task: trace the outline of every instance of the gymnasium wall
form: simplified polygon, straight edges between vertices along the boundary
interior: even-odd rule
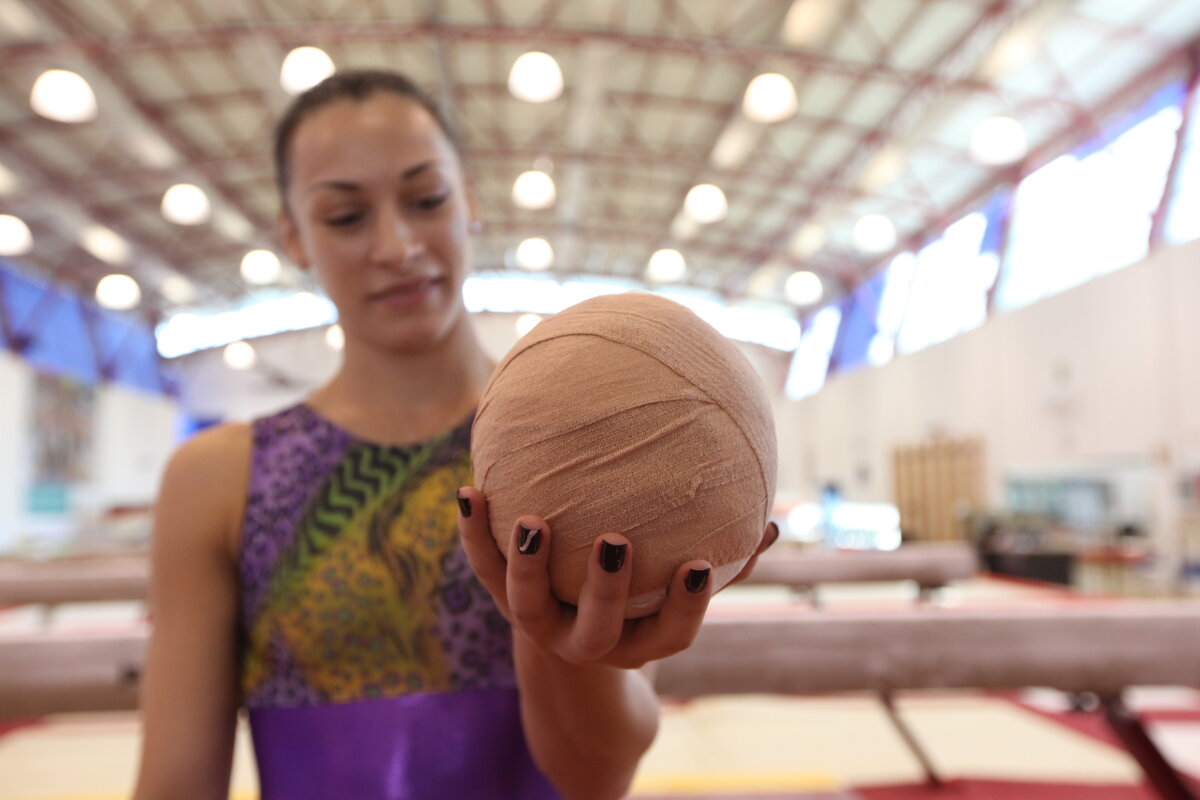
[[[93,421],[84,469],[91,477],[70,487],[67,511],[32,511],[30,501],[35,475],[34,368],[7,351],[0,351],[0,468],[0,553],[16,547],[52,548],[68,538],[99,533],[102,526],[112,526],[103,514],[114,507],[145,507],[153,501],[160,473],[180,437],[182,413],[176,402],[163,396],[111,383],[96,386],[93,398]]]
[[[785,503],[814,500],[822,483],[836,480],[852,501],[892,500],[892,449],[941,437],[980,436],[986,441],[988,499],[994,507],[1003,506],[1005,479],[1017,474],[1127,470],[1142,476],[1129,484],[1130,507],[1151,502],[1160,516],[1172,514],[1172,483],[1200,467],[1200,318],[1191,311],[1200,293],[1200,242],[1157,251],[1149,259],[1023,309],[996,315],[983,327],[920,352],[899,356],[888,365],[835,375],[821,393],[794,404],[782,398],[787,356],[754,346],[743,347],[771,390],[780,440],[780,499]],[[241,374],[224,366],[219,349],[184,357],[175,364],[182,408],[197,419],[247,419],[292,403],[333,374],[339,359],[319,331],[303,331],[255,341],[259,365]],[[180,435],[182,410],[172,400],[109,384],[97,389],[93,482],[76,494],[85,511],[149,502],[157,488],[158,473]],[[32,368],[8,352],[0,352],[0,497],[0,549],[32,527],[53,525],[28,513]],[[473,318],[485,347],[497,358],[516,340],[512,315],[477,314]]]
[[[788,356],[755,346],[742,347],[770,388],[780,441],[780,496],[785,502],[813,500],[825,481],[839,482],[850,500],[881,501],[892,500],[891,454],[895,447],[928,441],[937,436],[982,436],[987,444],[987,495],[992,505],[1002,505],[1006,477],[1047,470],[1114,470],[1170,461],[1181,468],[1200,459],[1200,319],[1189,310],[1200,294],[1200,241],[1155,252],[1149,259],[1021,309],[996,315],[980,328],[924,350],[895,358],[890,364],[834,375],[819,394],[794,403],[783,398]],[[256,341],[260,364],[240,374],[223,365],[218,349],[179,359],[183,403],[198,417],[245,419],[284,406],[327,379],[336,367],[338,355],[325,344],[322,331],[304,331]],[[472,316],[485,348],[497,359],[515,342],[514,316],[484,313]]]
[[[984,439],[986,495],[990,511],[1008,508],[1006,485],[1010,479],[1099,479],[1113,487],[1113,511],[1144,527],[1154,541],[1156,572],[1166,580],[1186,561],[1200,560],[1200,541],[1192,531],[1199,516],[1194,487],[1188,500],[1183,487],[1200,485],[1200,315],[1200,241],[1156,252],[1145,261],[1018,310],[997,314],[980,328],[922,351],[901,356],[885,366],[836,375],[820,393],[783,408],[780,428],[787,432],[783,446],[789,484],[780,487],[784,500],[815,501],[823,482],[838,482],[848,500],[893,501],[892,453],[896,447],[928,442],[940,437]]]
[[[1021,309],[996,315],[980,328],[919,352],[899,356],[886,366],[834,375],[819,394],[786,406],[781,427],[789,431],[783,458],[796,462],[798,482],[786,488],[809,500],[823,481],[837,481],[852,500],[887,500],[892,492],[890,458],[894,447],[925,442],[937,437],[983,436],[987,444],[987,494],[995,505],[1002,501],[1005,476],[1019,473],[1135,462],[1190,464],[1200,458],[1200,320],[1193,309],[1200,298],[1200,241],[1159,251],[1145,261]]]
[[[24,493],[28,484],[29,463],[25,422],[29,417],[28,403],[29,397],[28,367],[9,351],[0,350],[0,444],[0,505],[0,550],[17,536],[18,517],[22,514]]]

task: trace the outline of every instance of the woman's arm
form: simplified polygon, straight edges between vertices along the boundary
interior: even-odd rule
[[[143,734],[141,761],[134,797],[138,800],[177,798],[227,798],[238,704],[236,651],[238,602],[235,551],[249,471],[250,433],[244,424],[206,430],[181,446],[166,468],[154,514],[150,607],[152,628],[140,693]]]
[[[659,723],[659,702],[651,683],[642,672],[601,665],[572,665],[520,635],[515,635],[515,659],[521,691],[521,708],[527,741],[538,765],[564,796],[573,800],[608,800],[625,796],[641,758],[653,742]]]
[[[544,519],[523,516],[506,559],[494,544],[488,524],[486,498],[467,487],[458,494],[465,504],[460,522],[463,543],[475,571],[513,626],[517,673],[526,738],[538,766],[568,800],[614,800],[626,794],[640,760],[656,735],[660,708],[651,681],[652,662],[685,649],[691,643],[703,619],[711,594],[707,561],[690,561],[678,567],[662,610],[651,617],[627,621],[624,616],[635,554],[628,540],[617,534],[605,534],[595,543],[577,610],[562,605],[551,594],[547,566],[552,534]],[[624,547],[624,563],[612,572],[601,567],[604,542]],[[773,544],[778,530],[770,525],[758,552]],[[752,569],[757,553],[737,580]]]

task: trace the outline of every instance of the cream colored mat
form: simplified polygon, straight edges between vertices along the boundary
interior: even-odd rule
[[[915,760],[889,722],[881,705],[869,696],[849,695],[817,698],[783,698],[766,696],[708,697],[673,710],[664,719],[661,736],[644,761],[636,788],[643,794],[691,793],[703,786],[785,790],[814,790],[853,786],[919,783],[923,777]],[[899,710],[925,748],[944,779],[964,777],[1130,786],[1140,781],[1140,770],[1126,753],[1001,700],[967,694],[944,696],[909,696],[898,701]]]
[[[0,738],[0,800],[125,800],[131,793],[136,773],[140,734],[136,713],[60,715],[47,720],[47,724],[18,730]],[[239,729],[236,745],[232,797],[236,800],[251,800],[257,796],[257,779],[247,732],[243,724]]]
[[[921,772],[876,701],[866,694],[804,698],[754,696],[705,698],[666,710],[659,739],[645,758],[636,783],[634,796],[754,791],[821,791],[847,787],[920,782]],[[899,698],[899,708],[945,778],[969,777],[1050,782],[1131,785],[1140,782],[1138,767],[1124,752],[1002,700],[966,693],[946,695],[909,695]],[[114,800],[128,796],[136,767],[139,732],[133,713],[55,716],[47,725],[19,730],[0,738],[0,800]],[[242,727],[237,744],[233,796],[239,800],[255,797],[256,779],[248,740]],[[1192,744],[1196,734],[1190,730],[1166,747],[1177,750]]]

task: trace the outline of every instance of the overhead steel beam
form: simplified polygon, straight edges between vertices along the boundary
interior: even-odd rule
[[[138,97],[137,89],[116,62],[116,53],[103,41],[84,36],[81,24],[61,0],[42,0],[37,7],[43,22],[86,54],[89,64],[103,80],[114,88],[109,94],[122,105],[122,116],[132,116],[139,124],[162,138],[186,163],[178,169],[179,177],[192,180],[202,186],[214,201],[214,225],[221,226],[221,215],[235,215],[248,222],[250,227],[245,229],[245,244],[249,247],[274,248],[274,243],[261,237],[261,231],[274,229],[274,220],[264,218],[242,205],[240,200],[221,187],[222,176],[204,167],[204,155],[160,109]],[[176,61],[168,59],[168,64],[177,69]],[[188,174],[193,169],[200,177],[193,177]]]
[[[195,49],[222,49],[247,37],[263,35],[333,44],[393,43],[438,36],[450,42],[537,42],[545,46],[576,46],[586,41],[598,41],[633,50],[677,55],[700,60],[735,61],[750,69],[764,59],[775,59],[793,69],[836,75],[857,80],[876,80],[911,86],[943,88],[951,85],[963,91],[1003,95],[1012,102],[1034,100],[1057,106],[1068,104],[1053,97],[1002,90],[987,82],[968,78],[955,80],[931,70],[917,70],[876,63],[866,64],[843,61],[772,42],[755,42],[549,25],[484,25],[443,22],[434,27],[427,22],[368,27],[357,23],[311,22],[285,24],[265,22],[254,27],[213,25],[189,30],[150,33],[142,31],[107,37],[102,42],[80,33],[64,42],[25,42],[6,47],[0,54],[0,65],[44,60],[54,51],[69,46],[116,55],[145,52],[183,53]]]
[[[574,231],[584,218],[590,186],[592,162],[587,159],[601,126],[601,115],[604,111],[608,89],[609,61],[617,51],[606,43],[589,41],[581,46],[577,56],[578,74],[574,83],[563,140],[566,151],[569,155],[566,165],[555,180],[558,197],[555,209],[558,235],[555,242],[555,269],[576,267],[583,262],[581,241]],[[593,0],[586,8],[593,23],[600,24],[611,11],[612,0]]]
[[[1194,123],[1200,102],[1200,43],[1195,43],[1187,52],[1189,67],[1186,96],[1183,103],[1181,120],[1163,194],[1153,215],[1150,236],[1151,248],[1164,242],[1168,214],[1178,186],[1179,175],[1189,133]]]
[[[981,182],[975,189],[965,194],[960,201],[946,208],[937,216],[927,218],[924,224],[914,233],[901,239],[893,250],[875,258],[865,268],[864,277],[869,277],[887,265],[897,254],[921,247],[957,219],[974,210],[996,192],[1008,187],[1014,187],[1026,176],[1050,160],[1080,144],[1088,138],[1068,123],[1055,135],[1050,137],[1039,147],[1028,154],[1024,162],[1001,172],[993,179]],[[1186,76],[1188,67],[1181,52],[1170,53],[1161,61],[1145,70],[1092,111],[1099,117],[1103,118],[1127,109],[1166,83],[1173,76]]]
[[[907,87],[895,104],[891,116],[903,118],[914,112],[907,109],[916,102],[921,110],[928,109],[929,99],[951,85],[959,86],[958,77],[966,71],[955,62],[966,49],[971,47],[977,38],[995,36],[995,19],[1010,13],[1017,4],[1011,0],[992,0],[980,16],[974,21],[933,60],[929,68],[936,71],[945,68],[954,70],[955,76],[938,83],[915,83]],[[786,241],[800,224],[812,217],[826,201],[825,193],[835,184],[855,184],[859,170],[889,137],[886,131],[881,129],[867,133],[858,139],[851,156],[827,171],[810,197],[796,206],[789,212],[787,220],[769,240],[771,250],[783,252]],[[748,280],[751,264],[733,274],[734,281],[728,291],[735,296],[741,294]],[[926,12],[918,10],[909,17],[895,40],[901,40],[916,24],[919,15]],[[852,89],[837,109],[830,114],[830,118],[838,118],[845,106],[854,101],[856,92]],[[850,289],[861,278],[860,274],[848,273],[843,280],[845,288]],[[785,173],[771,185],[775,189],[781,189],[787,184],[789,176]],[[865,79],[861,78],[855,82],[855,87],[861,86]],[[846,263],[857,263],[848,258]]]
[[[86,207],[67,184],[57,177],[52,167],[36,152],[24,146],[6,130],[0,128],[0,150],[13,153],[19,157],[13,167],[24,186],[32,187],[27,191],[23,190],[12,200],[12,205],[37,209],[41,216],[55,225],[59,236],[77,246],[80,221],[92,220],[109,228],[130,243],[132,251],[129,262],[123,269],[139,280],[144,289],[153,289],[157,295],[162,280],[169,275],[189,276],[190,268],[182,262],[162,257],[157,243],[147,243],[139,237],[130,235],[126,221],[119,213],[100,207]],[[90,263],[95,265],[93,272],[100,273],[116,269],[89,256]],[[78,283],[76,287],[89,295],[95,288],[94,281],[89,287]],[[197,290],[202,296],[206,287],[197,286]],[[151,307],[156,305],[151,298],[147,298]]]
[[[899,253],[918,248],[959,218],[975,209],[990,196],[1008,186],[1014,186],[1026,175],[1047,161],[1088,139],[1092,128],[1086,125],[1081,127],[1073,114],[1065,121],[1060,130],[1027,155],[1021,164],[998,170],[969,191],[957,202],[943,208],[940,212],[926,217],[924,223],[910,235],[904,236],[890,252],[877,256],[863,265],[863,277],[868,278],[884,267]],[[1168,51],[1162,60],[1149,67],[1101,103],[1086,112],[1097,120],[1102,120],[1131,107],[1167,82],[1174,73],[1183,76],[1190,74],[1190,48]],[[1126,35],[1124,27],[1110,30],[1108,39],[1096,47],[1095,58],[1104,58],[1111,46],[1111,41],[1118,41]],[[1169,4],[1171,0],[1159,0],[1158,4],[1147,12],[1150,17]],[[945,171],[949,173],[955,167],[948,165]]]
[[[659,242],[662,231],[655,225],[643,226],[610,225],[593,223],[566,223],[556,222],[548,224],[538,221],[509,218],[494,218],[488,220],[485,230],[488,235],[499,233],[528,234],[549,229],[557,233],[565,233],[582,238],[603,241],[634,242],[647,245]],[[695,249],[713,257],[749,257],[760,256],[767,251],[762,248],[748,245],[737,239],[699,241]],[[565,272],[575,272],[579,270],[569,269]]]
[[[584,164],[590,169],[600,168],[625,170],[631,173],[643,175],[647,169],[662,165],[664,156],[660,153],[636,151],[580,152],[565,149],[510,146],[466,147],[465,157],[472,164],[505,163],[531,163],[540,156],[545,156],[556,164]],[[799,177],[793,174],[788,181],[789,187],[814,190],[819,187],[827,190],[832,196],[852,200],[870,195],[879,198],[888,207],[915,204],[912,198],[883,191],[867,193],[859,186],[826,182]],[[231,154],[225,158],[201,161],[208,169],[244,173],[249,168],[258,164],[262,177],[270,177],[269,156],[261,152]],[[738,168],[722,170],[721,174],[741,184],[767,184],[778,178],[778,173],[759,169]],[[700,172],[710,167],[708,160],[677,153],[670,163],[686,172]],[[126,170],[92,173],[93,181],[119,180],[126,175]],[[56,181],[53,187],[69,191],[72,182]],[[929,210],[937,208],[932,203],[917,201],[916,206]],[[28,196],[35,197],[43,190],[35,186],[28,189]]]
[[[455,129],[459,129],[458,105],[456,94],[457,81],[452,68],[447,43],[441,34],[444,22],[441,0],[423,0],[426,16],[425,23],[434,31],[432,42],[437,69],[438,91],[438,100],[440,108]]]

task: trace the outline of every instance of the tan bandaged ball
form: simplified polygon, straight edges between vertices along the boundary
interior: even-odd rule
[[[741,570],[761,542],[773,501],[777,467],[776,441],[770,405],[761,379],[737,347],[683,305],[646,293],[628,293],[589,299],[543,321],[504,356],[483,393],[472,432],[472,456],[476,485],[488,499],[491,530],[505,553],[518,516],[528,514],[544,517],[551,527],[550,568],[552,592],[564,602],[577,603],[595,538],[606,532],[619,532],[631,540],[633,575],[627,617],[656,612],[679,565],[696,558],[712,562],[714,590],[726,585]]]

